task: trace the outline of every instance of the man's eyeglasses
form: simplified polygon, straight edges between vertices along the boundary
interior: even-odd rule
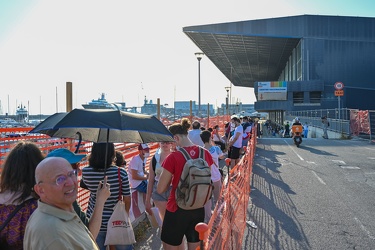
[[[61,175],[57,177],[55,181],[56,185],[61,186],[65,184],[68,178],[71,178],[73,180],[77,180],[77,170],[72,170],[67,173],[67,175]],[[43,183],[43,181],[39,181],[38,184]],[[53,184],[52,182],[51,184]]]

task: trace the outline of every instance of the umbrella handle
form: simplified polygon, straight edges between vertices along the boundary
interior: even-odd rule
[[[77,145],[76,148],[76,149],[74,153],[78,153],[80,145],[81,145],[82,137],[82,136],[80,132],[76,132],[76,133],[78,136],[78,140],[79,140]]]

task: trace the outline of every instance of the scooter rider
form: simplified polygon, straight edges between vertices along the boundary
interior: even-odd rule
[[[294,123],[292,124],[292,131],[293,133],[292,138],[295,139],[294,137],[296,136],[295,134],[295,130],[299,131],[297,129],[298,128],[293,128],[293,127],[298,126],[300,126],[299,130],[300,130],[299,137],[301,138],[299,138],[302,143],[301,132],[302,134],[302,124],[300,122],[298,117],[297,116],[294,120]]]
[[[294,124],[293,122],[292,126],[295,125],[302,125],[300,122],[298,117],[297,116],[294,120]]]

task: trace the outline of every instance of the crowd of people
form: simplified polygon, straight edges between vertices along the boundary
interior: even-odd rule
[[[170,126],[169,130],[173,136],[174,142],[160,142],[156,151],[149,162],[148,172],[145,167],[151,150],[147,144],[138,144],[138,154],[133,157],[125,169],[126,163],[123,153],[116,150],[113,143],[93,143],[90,155],[76,154],[67,149],[56,149],[45,156],[34,142],[19,141],[8,154],[3,165],[0,180],[0,249],[107,249],[105,243],[108,221],[121,194],[128,215],[131,204],[131,192],[135,190],[143,194],[146,212],[151,215],[157,210],[162,221],[161,234],[164,249],[183,249],[183,244],[187,244],[188,249],[195,249],[199,244],[199,236],[195,229],[195,225],[200,222],[208,222],[220,195],[224,173],[220,166],[220,161],[227,157],[231,159],[230,168],[237,164],[251,135],[252,122],[249,118],[241,119],[233,115],[222,134],[218,125],[207,129],[201,127],[199,121],[190,122],[186,117],[179,122]],[[212,198],[203,207],[192,210],[185,210],[178,207],[175,197],[176,189],[186,160],[179,150],[181,148],[185,149],[192,159],[198,158],[200,149],[204,149],[204,159],[210,167],[213,190]],[[78,186],[88,189],[90,193],[87,211],[83,212],[77,201]],[[110,246],[110,249],[133,249],[132,245]],[[79,169],[78,163],[87,159],[89,166]],[[82,180],[78,183],[78,171],[82,171]]]

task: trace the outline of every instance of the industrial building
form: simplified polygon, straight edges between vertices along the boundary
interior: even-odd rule
[[[375,18],[342,16],[302,15],[264,19],[214,24],[184,27],[183,31],[202,51],[229,80],[233,85],[254,88],[255,95],[257,100],[254,104],[255,110],[259,112],[269,112],[271,118],[282,121],[286,111],[346,108],[375,110],[375,103],[372,99],[375,95]]]

